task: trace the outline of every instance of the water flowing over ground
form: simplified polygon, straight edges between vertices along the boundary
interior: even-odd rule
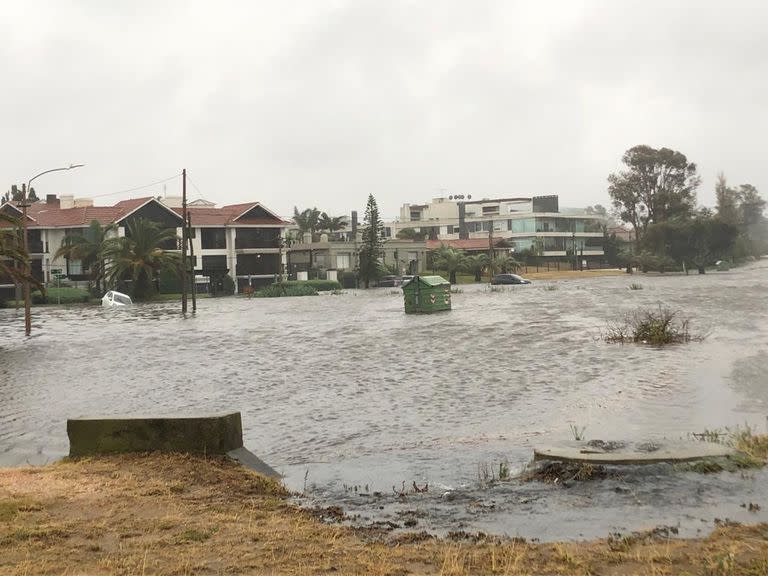
[[[199,300],[197,316],[183,318],[176,303],[138,305],[128,310],[82,307],[34,309],[33,338],[24,339],[21,311],[0,310],[0,464],[38,463],[67,453],[66,422],[68,416],[242,411],[246,446],[284,474],[289,487],[306,491],[312,503],[341,505],[362,523],[381,521],[442,532],[465,529],[547,539],[592,537],[664,524],[678,526],[682,535],[710,529],[715,517],[754,522],[768,518],[768,475],[763,471],[700,475],[663,466],[621,471],[612,478],[563,486],[508,481],[489,485],[482,480],[504,462],[515,475],[530,461],[534,445],[571,438],[570,426],[586,427],[586,438],[638,440],[687,437],[690,433],[748,423],[764,433],[768,411],[768,265],[762,261],[730,272],[695,275],[622,276],[536,283],[495,292],[484,286],[462,286],[449,313],[405,316],[400,290],[380,289],[314,297],[271,299],[224,298]],[[670,307],[691,319],[692,331],[708,335],[703,341],[663,348],[605,343],[599,336],[608,323],[637,308]],[[399,497],[394,493],[411,487],[429,483],[429,492]],[[754,513],[741,505],[758,502],[764,510]],[[628,290],[630,282],[642,283],[643,290]]]

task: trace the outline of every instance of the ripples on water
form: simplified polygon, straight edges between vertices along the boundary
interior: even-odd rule
[[[86,307],[34,309],[34,337],[24,340],[21,312],[0,309],[0,462],[35,461],[67,452],[65,419],[78,415],[241,410],[247,445],[287,476],[288,484],[302,488],[305,472],[315,495],[324,501],[344,498],[343,484],[356,484],[391,493],[391,486],[414,480],[453,489],[476,483],[479,464],[508,460],[516,471],[529,460],[532,444],[570,437],[569,424],[587,426],[587,437],[637,439],[686,436],[689,432],[751,422],[763,429],[768,401],[766,362],[768,358],[768,269],[758,264],[728,273],[684,276],[612,277],[557,282],[558,290],[542,291],[543,282],[495,294],[480,286],[470,286],[454,296],[454,311],[430,316],[405,316],[401,297],[386,289],[307,298],[271,299],[202,299],[196,317],[182,318],[176,304],[137,305],[128,311]],[[637,307],[655,307],[660,303],[691,317],[694,330],[710,333],[704,342],[660,349],[606,344],[599,337],[607,322]],[[498,513],[490,512],[466,518],[468,526],[494,526],[502,531],[516,532]],[[498,488],[500,501],[491,510],[508,508],[517,500]],[[547,497],[547,510],[568,496],[558,492]],[[643,283],[644,290],[627,290],[630,281]],[[468,509],[464,504],[448,506],[452,511]],[[682,511],[698,504],[680,503]]]

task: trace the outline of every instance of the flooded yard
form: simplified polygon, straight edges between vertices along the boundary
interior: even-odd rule
[[[760,471],[700,475],[663,465],[619,470],[609,478],[570,485],[485,481],[503,465],[515,476],[530,461],[533,445],[572,438],[571,427],[584,428],[587,439],[653,440],[686,438],[690,433],[748,424],[764,432],[768,413],[768,264],[761,262],[726,273],[683,276],[623,276],[548,282],[491,292],[487,286],[462,286],[449,313],[405,316],[399,290],[381,289],[315,297],[272,299],[201,299],[196,317],[182,318],[176,304],[140,305],[126,311],[88,307],[34,309],[33,338],[24,340],[22,312],[0,309],[0,465],[43,462],[67,453],[66,418],[87,415],[242,411],[246,445],[284,475],[289,488],[307,492],[309,503],[340,505],[362,524],[381,521],[413,529],[481,531],[543,539],[586,538],[662,525],[673,525],[683,536],[709,530],[716,518],[746,521],[768,520],[768,473]],[[600,331],[630,310],[664,305],[691,319],[692,331],[707,335],[703,341],[662,348],[604,343]],[[427,492],[413,493],[413,485],[430,485]],[[749,502],[761,505],[762,511],[748,510]],[[643,290],[629,290],[631,282],[642,284]]]

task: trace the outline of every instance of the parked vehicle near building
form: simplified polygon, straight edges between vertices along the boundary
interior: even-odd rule
[[[521,276],[514,274],[499,274],[494,276],[491,280],[491,285],[510,285],[531,284],[531,281],[523,278]]]
[[[387,275],[389,276],[382,276],[377,283],[377,287],[396,287],[400,285],[400,279],[396,276]]]

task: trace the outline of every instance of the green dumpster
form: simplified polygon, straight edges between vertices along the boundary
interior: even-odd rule
[[[451,310],[451,299],[450,282],[439,276],[414,276],[413,278],[405,282],[402,287],[404,295],[405,313],[429,313],[447,310]]]

